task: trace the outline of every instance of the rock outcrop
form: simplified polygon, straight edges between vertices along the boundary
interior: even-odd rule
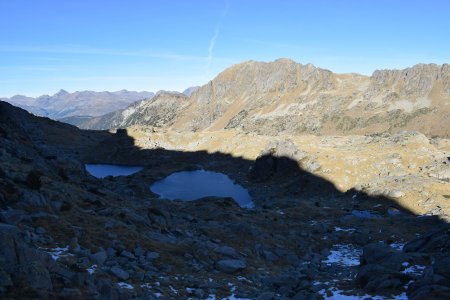
[[[128,127],[136,124],[157,127],[166,127],[171,125],[179,112],[183,110],[188,104],[188,98],[185,94],[178,93],[159,92],[152,99],[140,101],[126,108],[100,117],[94,118],[82,123],[79,127],[86,128],[99,129],[122,128]]]

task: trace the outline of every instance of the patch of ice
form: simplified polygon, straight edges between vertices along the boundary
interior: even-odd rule
[[[169,290],[170,288],[171,292],[177,295],[178,293],[178,291],[170,285],[169,286]]]
[[[45,250],[45,252],[49,253],[54,261],[56,261],[60,258],[66,256],[71,256],[74,254],[67,253],[69,249],[69,247],[67,246],[65,247],[46,248],[40,248]]]
[[[140,287],[143,288],[148,289],[152,289],[152,285],[148,284],[150,283],[144,283],[146,284],[141,284]]]
[[[134,287],[132,285],[125,282],[119,282],[116,284],[120,287],[118,288],[127,289],[134,289]]]
[[[352,232],[356,230],[357,229],[351,228],[347,228],[335,227],[335,231],[338,232],[342,231],[343,232]]]
[[[237,297],[233,294],[232,293],[229,297],[221,299],[224,300],[250,300],[252,299],[246,298],[241,298]]]
[[[236,289],[236,286],[231,283],[228,283],[228,285],[230,288],[231,295],[229,297],[223,298],[221,299],[224,300],[252,300],[247,298],[242,298],[236,297],[235,293]]]
[[[89,268],[85,270],[90,274],[93,274],[95,271],[97,267],[98,266],[94,264],[95,265],[93,265]]]
[[[223,298],[216,298],[218,297],[214,294],[209,294],[207,298],[204,300],[252,300],[248,298],[241,298],[236,296],[234,292],[235,292],[236,288],[232,283],[228,283],[228,285],[230,289],[231,295],[227,297]],[[191,288],[186,288],[186,289],[189,293],[193,292],[194,289]],[[189,291],[187,290],[189,289]],[[191,299],[190,297],[189,299]]]
[[[240,281],[249,282],[247,283],[252,283],[252,281],[243,276],[237,276],[236,278]]]
[[[399,295],[395,295],[390,297],[376,296],[372,296],[367,294],[359,296],[357,295],[346,295],[348,292],[341,290],[339,290],[334,288],[329,291],[333,294],[330,296],[328,296],[327,292],[324,288],[318,292],[324,299],[325,300],[365,300],[369,299],[374,300],[383,300],[387,299],[400,300],[407,300],[408,298],[405,293],[403,293]]]
[[[393,242],[395,243],[391,243],[389,246],[394,249],[397,250],[401,251],[402,249],[403,251],[403,248],[405,244],[406,243],[397,242]]]
[[[360,263],[360,255],[362,254],[362,250],[357,248],[350,244],[338,244],[334,245],[329,256],[322,262],[329,265],[332,264],[337,264],[343,266],[358,266]]]
[[[406,274],[418,275],[422,274],[423,270],[427,267],[426,266],[418,265],[413,265],[404,269],[401,273]]]

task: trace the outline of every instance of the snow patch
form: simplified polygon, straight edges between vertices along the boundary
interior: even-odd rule
[[[352,232],[356,230],[357,229],[351,228],[347,228],[335,227],[335,231],[338,232],[342,231],[343,232]]]
[[[343,266],[358,266],[360,263],[360,257],[362,253],[362,250],[357,248],[350,244],[338,244],[334,245],[329,256],[322,262],[329,265],[333,264],[337,264]]]
[[[405,243],[399,242],[393,242],[395,243],[391,243],[389,246],[394,249],[397,250],[401,251],[405,245]]]
[[[325,300],[365,300],[369,299],[374,300],[383,300],[387,299],[400,300],[408,300],[406,293],[403,293],[399,295],[395,295],[390,297],[376,296],[372,296],[367,294],[359,296],[357,295],[348,295],[347,296],[348,292],[341,290],[333,288],[333,289],[329,291],[332,293],[331,296],[328,296],[327,292],[324,288],[318,292],[324,299]]]
[[[68,246],[64,247],[46,248],[40,248],[46,251],[45,252],[49,253],[54,261],[56,261],[60,258],[66,256],[72,256],[74,255],[70,253],[66,253],[68,252],[69,248]]]
[[[119,282],[116,284],[120,287],[119,288],[125,289],[129,289],[131,290],[135,288],[132,285],[125,282]]]
[[[92,275],[95,271],[97,268],[97,264],[96,266],[95,264],[90,267],[91,268],[86,269],[87,272]]]
[[[422,274],[424,269],[426,268],[426,266],[418,265],[413,265],[404,269],[404,270],[400,272],[404,274],[418,275]],[[404,266],[406,265],[401,264]]]

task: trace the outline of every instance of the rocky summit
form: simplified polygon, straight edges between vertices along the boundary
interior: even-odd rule
[[[248,62],[231,67],[208,84],[183,94],[162,92],[147,100],[137,102],[127,108],[87,121],[87,128],[105,128],[110,130],[85,130],[26,112],[5,102],[0,103],[0,298],[9,299],[260,299],[450,299],[450,187],[449,92],[448,65],[419,65],[400,71],[377,71],[370,77],[354,74],[334,74],[329,71],[283,59],[270,63]],[[209,196],[191,201],[168,200],[152,192],[150,186],[176,172],[206,170],[225,174],[250,193],[254,206],[242,207],[231,197]],[[105,164],[136,167],[136,172],[127,176],[96,177],[87,171],[86,165]]]

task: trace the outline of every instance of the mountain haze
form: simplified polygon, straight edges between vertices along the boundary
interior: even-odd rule
[[[80,127],[85,128],[99,129],[120,128],[127,127],[133,125],[145,125],[161,127],[172,124],[173,119],[189,105],[188,98],[185,94],[172,92],[166,92],[162,91],[157,93],[153,98],[140,101],[133,104],[124,109],[119,110],[102,116],[89,119],[79,125]]]
[[[154,94],[150,92],[138,92],[123,90],[115,92],[109,92],[79,91],[71,93],[61,89],[59,92],[51,96],[45,95],[35,98],[18,95],[8,98],[0,98],[2,100],[25,109],[34,114],[40,116],[45,116],[54,119],[60,119],[77,116],[99,116],[125,107],[136,101],[147,98],[151,98]]]
[[[234,128],[246,132],[270,134],[286,133],[301,134],[369,134],[407,130],[417,130],[431,136],[450,136],[450,127],[441,125],[450,123],[450,65],[420,64],[401,70],[377,70],[370,76],[355,74],[337,74],[310,64],[303,65],[288,59],[279,59],[272,62],[247,61],[228,68],[207,84],[192,93],[189,99],[185,99],[182,106],[176,102],[168,120],[161,122],[153,116],[161,115],[161,108],[167,113],[170,107],[141,104],[128,110],[127,120],[132,119],[134,124],[169,127],[179,131],[211,131]],[[94,121],[81,123],[80,128],[99,129],[130,126],[130,121],[121,122],[120,115],[105,116],[101,122]]]

